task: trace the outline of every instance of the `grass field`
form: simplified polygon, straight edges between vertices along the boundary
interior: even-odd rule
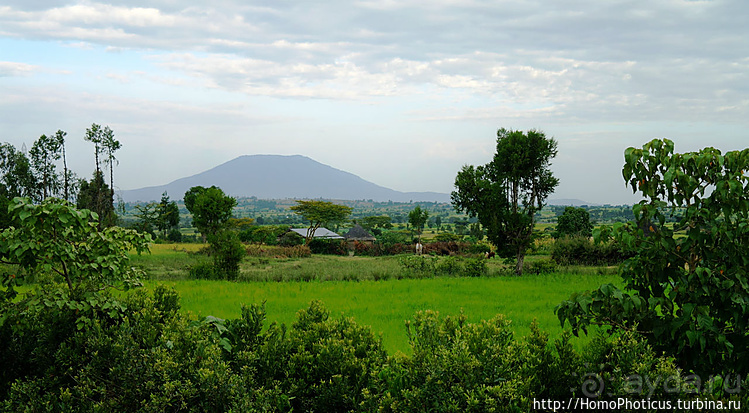
[[[381,281],[277,282],[236,283],[232,282],[196,280],[162,281],[150,281],[145,284],[150,288],[159,283],[172,286],[180,293],[183,310],[202,316],[211,315],[223,318],[239,317],[241,305],[265,302],[269,321],[290,324],[299,310],[307,307],[312,300],[321,300],[334,317],[342,316],[353,317],[359,324],[368,325],[377,333],[382,333],[383,343],[390,353],[409,351],[405,323],[416,311],[430,309],[438,311],[442,314],[458,314],[462,310],[471,322],[488,319],[500,313],[513,320],[516,335],[525,335],[532,320],[537,319],[541,328],[555,337],[562,331],[552,309],[573,292],[593,288],[603,283],[617,281],[615,276],[569,273],[519,277],[406,279]]]

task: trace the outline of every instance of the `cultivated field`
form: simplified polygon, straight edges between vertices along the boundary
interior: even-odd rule
[[[560,267],[556,273],[518,277],[498,275],[503,267],[500,259],[489,260],[488,275],[476,278],[444,276],[428,278],[403,278],[404,271],[397,257],[364,257],[314,256],[307,258],[278,259],[271,257],[247,257],[242,264],[240,282],[197,280],[188,279],[188,267],[207,257],[188,253],[200,250],[200,244],[165,244],[153,246],[151,255],[133,256],[133,263],[143,267],[150,274],[145,287],[152,288],[159,283],[174,287],[180,293],[183,310],[202,316],[211,315],[223,318],[238,318],[242,304],[266,302],[268,321],[289,324],[295,319],[296,312],[307,307],[312,300],[321,300],[334,316],[353,317],[357,323],[370,326],[374,331],[382,334],[383,342],[390,353],[409,351],[405,322],[420,310],[432,309],[444,314],[457,314],[462,310],[471,322],[488,319],[500,313],[512,320],[516,334],[525,335],[532,320],[537,319],[540,327],[555,337],[562,330],[552,308],[575,292],[595,288],[604,283],[619,283],[615,268],[597,267]],[[589,339],[582,338],[574,341],[578,347]],[[541,258],[531,256],[530,261]]]

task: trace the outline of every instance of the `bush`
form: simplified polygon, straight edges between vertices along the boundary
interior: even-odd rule
[[[200,279],[204,279],[211,280],[220,279],[220,277],[216,271],[213,263],[206,262],[202,262],[194,265],[189,268],[189,274],[191,278]]]
[[[483,258],[470,258],[465,261],[465,275],[471,277],[478,277],[486,275],[488,268],[487,270],[486,260]]]
[[[235,280],[239,273],[239,264],[246,255],[246,251],[235,232],[228,231],[221,231],[210,238],[211,248],[211,253],[213,258],[214,270],[218,277],[229,280]]]
[[[339,255],[348,255],[348,250],[346,242],[342,240],[330,239],[332,240],[314,239],[308,245],[312,253],[318,254]]]
[[[530,262],[526,261],[524,264],[524,273],[535,274],[546,274],[555,272],[557,268],[557,262],[553,259],[541,259],[539,260]]]
[[[595,243],[587,237],[574,236],[576,237],[563,237],[556,240],[553,245],[551,256],[559,265],[617,265],[632,255],[623,252],[615,242],[611,241],[603,243]]]
[[[418,278],[433,277],[435,273],[435,258],[428,256],[420,256],[411,255],[399,257],[399,262],[404,270],[404,274],[406,278]]]

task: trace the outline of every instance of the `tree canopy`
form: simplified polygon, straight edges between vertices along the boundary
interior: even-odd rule
[[[225,228],[232,215],[233,209],[237,204],[236,199],[232,197],[225,195],[221,189],[215,186],[207,188],[200,186],[191,187],[185,194],[184,199],[185,206],[193,216],[193,226],[198,229],[204,237],[209,237],[214,235]]]
[[[557,143],[553,138],[549,138],[541,131],[531,130],[526,133],[501,128],[497,132],[496,154],[490,163],[476,167],[467,165],[463,167],[456,177],[455,184],[456,190],[451,193],[452,203],[456,210],[465,211],[472,217],[477,217],[482,226],[486,229],[488,239],[496,246],[498,255],[503,257],[516,259],[515,273],[521,276],[526,251],[533,241],[534,216],[544,205],[546,200],[559,182],[549,169],[551,160],[557,153]]]
[[[424,227],[428,219],[429,215],[428,210],[422,210],[418,204],[413,210],[409,212],[408,216],[409,222],[416,231],[420,239],[421,234]]]
[[[749,299],[749,178],[745,175],[749,167],[749,149],[724,153],[711,147],[696,152],[674,153],[674,143],[667,139],[655,139],[640,148],[629,147],[625,152],[624,179],[634,192],[641,192],[645,199],[633,206],[634,221],[603,228],[596,234],[599,240],[611,235],[626,250],[635,254],[623,263],[620,270],[624,283],[624,291],[609,283],[596,290],[575,294],[556,308],[561,323],[569,322],[575,334],[591,325],[607,325],[641,332],[658,350],[675,354],[683,368],[708,374],[739,372],[749,364]],[[668,217],[677,219],[673,225],[667,225]]]
[[[556,237],[567,236],[574,236],[591,237],[592,235],[593,226],[590,220],[590,214],[586,209],[577,207],[567,206],[561,216],[557,217]]]
[[[345,221],[351,213],[352,208],[344,205],[335,204],[327,201],[309,200],[297,200],[297,205],[290,207],[290,209],[310,222],[305,241],[307,245],[312,240],[317,229],[324,225],[328,225]]]

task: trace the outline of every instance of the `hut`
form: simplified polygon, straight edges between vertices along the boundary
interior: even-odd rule
[[[344,237],[347,242],[349,249],[354,249],[355,242],[363,243],[369,245],[373,245],[376,238],[368,232],[362,227],[359,224],[355,224]]]

